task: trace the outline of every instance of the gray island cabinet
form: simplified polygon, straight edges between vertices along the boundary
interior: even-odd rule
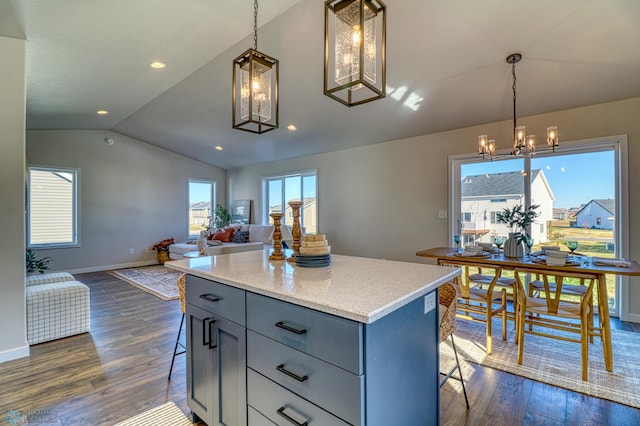
[[[187,402],[192,413],[210,426],[277,425],[285,426],[320,425],[434,425],[439,423],[439,400],[437,288],[460,273],[458,269],[412,263],[333,255],[331,267],[304,268],[287,261],[268,261],[269,250],[166,262],[167,266],[187,273],[186,290],[187,312]]]

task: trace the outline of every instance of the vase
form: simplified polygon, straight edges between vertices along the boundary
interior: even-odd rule
[[[518,258],[522,257],[524,253],[524,249],[523,244],[518,238],[520,234],[518,233],[509,233],[509,237],[507,239],[504,244],[504,256],[507,257]]]

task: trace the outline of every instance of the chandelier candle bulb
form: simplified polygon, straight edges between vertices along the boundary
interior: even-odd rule
[[[535,150],[535,135],[527,135],[526,140],[526,145],[529,152],[534,152]]]
[[[547,128],[547,138],[548,148],[553,150],[554,152],[556,147],[558,146],[557,126],[551,126]]]

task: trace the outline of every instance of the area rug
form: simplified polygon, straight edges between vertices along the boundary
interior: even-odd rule
[[[114,426],[165,426],[169,425],[174,426],[192,426],[192,424],[178,407],[172,402],[167,402],[167,403],[149,410],[117,424]]]
[[[640,345],[640,333],[612,329],[612,341],[614,365],[611,373],[605,370],[601,339],[597,338],[589,346],[589,381],[581,381],[581,363],[580,344],[526,334],[522,366],[517,364],[517,346],[514,342],[514,330],[511,324],[507,341],[502,341],[499,328],[495,328],[493,334],[493,355],[486,354],[484,325],[458,319],[457,329],[454,335],[458,354],[464,360],[563,388],[634,407],[640,408]],[[449,365],[454,357],[450,344],[444,342],[440,347],[442,365]],[[467,375],[465,379],[473,380]]]
[[[164,300],[171,300],[179,298],[179,293],[177,285],[177,281],[182,272],[170,269],[161,265],[154,265],[145,267],[124,269],[108,271],[108,273],[144,291],[154,295]]]

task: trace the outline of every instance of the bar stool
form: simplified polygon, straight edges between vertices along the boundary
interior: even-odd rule
[[[180,340],[185,318],[186,309],[185,290],[186,274],[182,274],[177,280],[177,284],[179,291],[180,304],[180,308],[182,312],[182,316],[179,329],[176,340],[173,353],[168,380],[170,380],[175,359],[176,356],[186,353],[186,347]],[[178,347],[183,349],[178,353]]]
[[[456,303],[457,295],[455,287],[450,283],[446,283],[439,288],[439,303],[440,323],[439,327],[440,333],[440,343],[446,341],[450,336],[455,359],[455,366],[448,372],[440,372],[440,376],[444,376],[440,382],[439,387],[441,388],[450,377],[461,382],[467,409],[470,408],[458,356],[453,335],[456,327]],[[453,375],[456,370],[458,370],[458,377]]]

